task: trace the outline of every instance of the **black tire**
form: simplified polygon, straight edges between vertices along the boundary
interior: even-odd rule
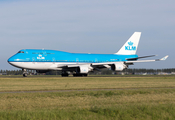
[[[86,77],[89,75],[87,74],[82,75],[85,77]]]
[[[68,74],[61,74],[62,77],[68,77],[70,75]]]
[[[87,74],[73,74],[74,77],[84,77],[82,76],[87,77]]]
[[[24,72],[23,77],[27,77],[27,73],[25,73]]]
[[[73,77],[77,77],[77,74],[73,74]]]

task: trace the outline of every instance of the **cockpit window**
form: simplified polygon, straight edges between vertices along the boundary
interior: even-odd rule
[[[20,51],[17,53],[24,53],[24,51]]]

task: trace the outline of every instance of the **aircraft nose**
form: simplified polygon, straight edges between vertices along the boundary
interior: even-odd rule
[[[10,57],[7,61],[9,63],[14,61],[14,56]]]

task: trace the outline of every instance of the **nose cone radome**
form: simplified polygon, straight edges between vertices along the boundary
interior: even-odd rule
[[[15,58],[13,55],[12,57],[11,57],[6,61],[8,62],[11,63],[9,62],[14,62]]]
[[[7,61],[7,62],[11,62],[12,61],[12,57],[10,57]]]

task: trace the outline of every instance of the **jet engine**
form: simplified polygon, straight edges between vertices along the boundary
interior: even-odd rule
[[[82,74],[87,73],[93,69],[92,67],[88,66],[79,66],[76,70],[77,73],[84,73]]]
[[[111,70],[116,71],[121,71],[126,68],[128,67],[124,64],[122,63],[116,63],[111,65]]]

